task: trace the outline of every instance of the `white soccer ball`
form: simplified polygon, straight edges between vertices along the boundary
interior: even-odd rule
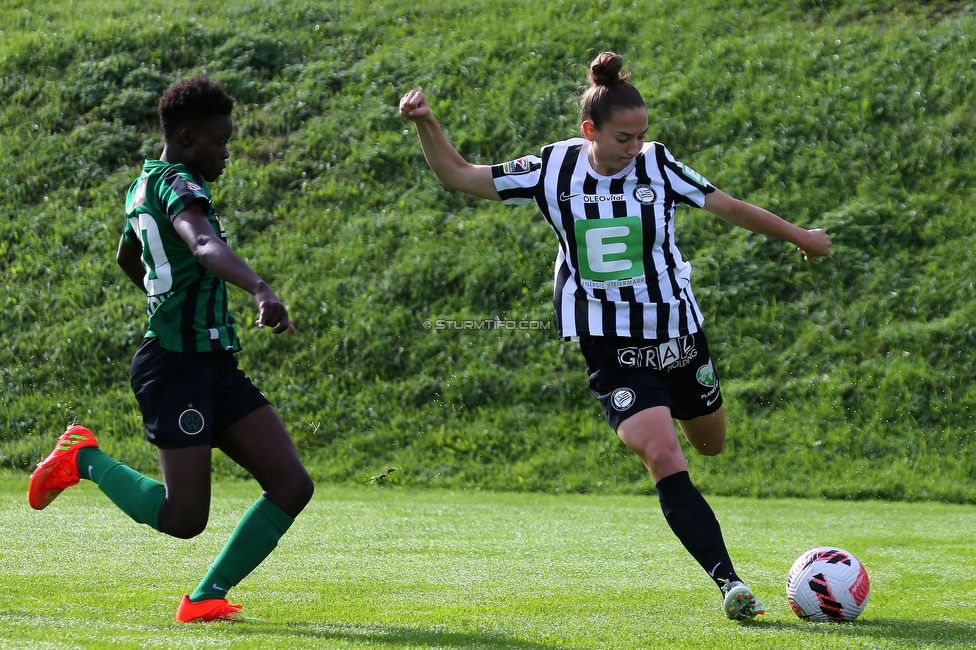
[[[790,606],[801,619],[817,621],[852,621],[858,617],[868,603],[870,591],[870,582],[866,569],[854,555],[842,549],[834,547],[818,547],[805,552],[794,562],[787,576],[787,595]]]

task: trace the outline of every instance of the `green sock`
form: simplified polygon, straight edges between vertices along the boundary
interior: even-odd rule
[[[138,523],[146,524],[158,531],[159,512],[165,497],[165,487],[160,483],[135,471],[106,454],[99,447],[85,447],[78,451],[77,459],[80,477],[94,481],[105,495],[127,515]]]
[[[226,544],[198,586],[190,596],[190,600],[196,602],[207,599],[226,598],[228,590],[236,585],[255,569],[272,551],[294,520],[273,503],[262,496],[249,508],[240,521]]]
[[[116,465],[121,463],[105,453],[98,447],[84,447],[79,450],[76,458],[80,477],[87,479],[99,484],[102,478],[106,472]]]

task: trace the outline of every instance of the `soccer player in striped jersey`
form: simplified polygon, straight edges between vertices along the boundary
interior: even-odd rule
[[[748,621],[764,611],[761,604],[736,573],[715,514],[690,479],[674,422],[675,418],[695,451],[709,456],[721,452],[726,436],[726,422],[720,386],[702,327],[702,313],[691,290],[691,268],[675,245],[674,212],[679,203],[701,208],[732,224],[793,243],[806,259],[830,254],[831,241],[823,230],[799,228],[764,209],[728,196],[692,169],[677,161],[662,143],[647,140],[648,112],[640,92],[630,83],[617,53],[602,52],[589,67],[590,86],[579,99],[579,113],[582,136],[544,146],[540,155],[529,155],[500,164],[479,166],[465,161],[443,134],[422,91],[410,91],[400,99],[400,113],[415,124],[427,164],[444,185],[472,195],[513,204],[535,203],[558,238],[554,294],[558,331],[563,340],[577,340],[587,364],[591,391],[601,403],[606,419],[625,444],[637,454],[654,479],[664,517],[680,541],[720,588],[728,618]]]
[[[176,613],[177,622],[242,621],[241,605],[227,602],[226,594],[264,560],[311,498],[314,487],[279,416],[260,390],[238,369],[235,353],[241,350],[236,323],[228,310],[227,282],[253,294],[259,314],[257,324],[276,333],[296,332],[285,307],[268,285],[229,247],[214,208],[209,185],[223,173],[233,126],[231,114],[234,101],[220,85],[202,76],[176,83],[164,92],[158,107],[165,144],[159,160],[146,160],[141,175],[130,186],[125,205],[127,218],[116,257],[124,273],[147,297],[149,324],[145,337],[132,362],[131,383],[143,416],[147,438],[157,447],[163,483],[144,476],[102,452],[88,427],[70,426],[49,456],[32,473],[28,494],[30,505],[40,511],[81,478],[92,480],[120,509],[136,521],[177,538],[191,538],[203,531],[209,518],[212,448],[219,449],[255,477],[264,492],[245,514],[193,593],[183,596]]]

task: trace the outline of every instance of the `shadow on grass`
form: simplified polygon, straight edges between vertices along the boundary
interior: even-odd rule
[[[908,641],[926,644],[955,644],[961,647],[976,647],[976,623],[967,623],[933,620],[885,619],[872,619],[841,623],[798,621],[789,623],[770,621],[754,621],[749,625],[757,628],[820,636],[874,638],[889,641]]]
[[[308,623],[292,623],[281,625],[233,625],[233,632],[243,632],[252,637],[264,634],[282,639],[289,638],[293,639],[289,647],[307,647],[316,640],[324,641],[337,640],[359,643],[370,643],[392,647],[449,647],[471,649],[556,650],[567,646],[538,643],[519,639],[509,635],[488,631],[455,632],[439,629],[427,629],[395,625],[364,625]]]

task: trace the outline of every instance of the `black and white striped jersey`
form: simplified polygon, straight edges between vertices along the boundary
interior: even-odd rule
[[[691,265],[683,259],[675,243],[673,216],[678,202],[702,208],[706,195],[716,189],[698,173],[674,159],[663,143],[648,141],[628,168],[609,178],[594,172],[588,160],[588,140],[576,138],[544,146],[540,156],[531,155],[492,166],[494,185],[505,203],[518,205],[535,201],[557,236],[559,245],[555,268],[554,299],[559,336],[567,340],[585,336],[615,336],[662,340],[688,335],[700,330],[703,315],[694,297],[690,281]]]

